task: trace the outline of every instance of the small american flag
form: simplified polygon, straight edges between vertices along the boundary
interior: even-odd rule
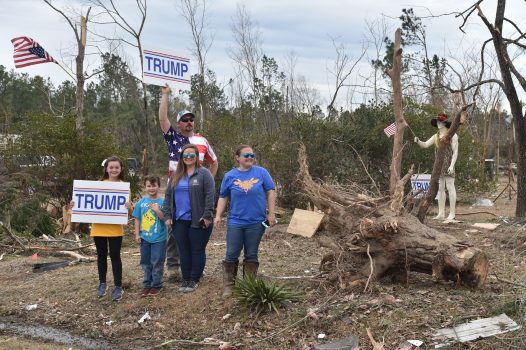
[[[383,130],[385,134],[389,137],[395,134],[396,132],[396,123],[393,123],[389,125]]]
[[[51,62],[57,63],[52,56],[47,53],[37,42],[32,39],[28,37],[18,37],[11,40],[14,46],[14,51],[13,56],[16,69],[26,67],[32,65],[44,63]]]

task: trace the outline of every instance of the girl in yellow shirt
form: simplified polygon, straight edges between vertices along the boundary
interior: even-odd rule
[[[99,285],[97,289],[97,295],[100,298],[106,295],[107,285],[106,281],[108,248],[109,246],[109,252],[114,280],[114,287],[111,293],[112,301],[119,301],[123,296],[122,284],[122,264],[120,254],[124,230],[123,225],[113,224],[98,224],[96,223],[92,225],[90,236],[92,236],[96,246],[99,281]],[[101,181],[108,181],[119,182],[123,181],[123,163],[117,156],[111,156],[103,162],[104,170],[104,174]],[[132,203],[126,202],[126,208],[130,209]]]

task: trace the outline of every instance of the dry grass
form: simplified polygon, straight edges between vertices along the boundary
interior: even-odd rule
[[[56,344],[50,343],[39,343],[14,336],[0,336],[0,349],[11,350],[25,350],[29,349],[34,350],[66,350],[72,347],[65,346],[61,346]]]
[[[232,300],[221,300],[221,261],[225,251],[224,231],[215,232],[207,250],[208,261],[203,282],[195,293],[183,294],[177,292],[177,286],[168,283],[163,292],[155,298],[141,299],[138,295],[142,287],[142,271],[139,265],[138,249],[130,235],[126,237],[123,252],[125,292],[122,302],[112,303],[108,297],[98,300],[95,296],[97,281],[96,264],[86,263],[38,274],[32,273],[30,256],[5,256],[0,263],[0,316],[24,322],[38,323],[59,328],[94,339],[105,339],[121,347],[130,349],[159,345],[171,339],[181,339],[199,342],[208,337],[241,345],[242,349],[308,349],[319,342],[317,334],[326,333],[323,343],[352,335],[359,336],[361,349],[373,349],[365,329],[370,329],[376,340],[385,339],[385,349],[396,349],[405,339],[421,339],[427,344],[424,348],[431,348],[430,339],[434,330],[505,312],[512,318],[525,326],[521,330],[467,344],[452,345],[449,349],[526,349],[526,289],[491,278],[495,273],[499,278],[526,284],[526,248],[516,244],[526,240],[526,231],[510,226],[500,228],[494,232],[468,233],[471,217],[465,216],[465,223],[446,225],[429,222],[434,228],[462,238],[484,250],[490,259],[490,277],[485,288],[474,290],[449,284],[438,284],[428,275],[410,273],[408,283],[387,281],[372,284],[370,293],[363,294],[329,288],[322,278],[308,278],[289,281],[305,291],[305,299],[291,305],[279,314],[266,314],[256,319]],[[328,250],[317,246],[314,240],[289,235],[285,233],[286,225],[278,225],[265,235],[260,251],[261,273],[266,276],[314,276],[318,274],[319,263]],[[153,318],[142,325],[136,323],[147,310]],[[35,311],[25,311],[25,305],[39,303]],[[225,314],[232,314],[227,320],[222,319]],[[459,211],[469,211],[466,206]],[[305,317],[310,308],[311,316]],[[108,278],[111,287],[111,271]]]

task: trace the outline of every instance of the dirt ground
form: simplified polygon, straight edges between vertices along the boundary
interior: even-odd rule
[[[423,350],[433,348],[431,336],[435,330],[476,319],[504,313],[525,326],[524,311],[519,312],[519,298],[526,299],[526,225],[510,225],[502,221],[514,214],[515,196],[510,202],[505,195],[492,207],[471,207],[472,198],[468,199],[459,194],[458,219],[463,222],[447,225],[428,219],[428,225],[464,239],[486,252],[491,262],[490,276],[484,289],[476,290],[447,283],[436,283],[430,275],[411,273],[407,284],[374,282],[372,291],[364,294],[357,290],[341,290],[327,282],[318,272],[320,261],[327,251],[317,245],[316,240],[286,234],[287,225],[280,224],[267,231],[261,244],[260,257],[260,271],[263,276],[291,284],[304,291],[306,297],[278,313],[264,314],[257,318],[233,299],[223,300],[220,295],[222,286],[221,261],[225,252],[224,230],[215,230],[207,249],[207,264],[203,281],[196,292],[188,294],[177,293],[177,284],[167,283],[161,294],[153,298],[138,298],[142,287],[142,271],[139,265],[139,251],[131,235],[126,236],[122,252],[125,293],[121,302],[112,302],[108,296],[99,300],[95,295],[97,284],[96,263],[83,263],[48,272],[32,273],[33,262],[29,256],[6,254],[0,262],[0,322],[49,326],[91,339],[108,341],[104,347],[134,349],[151,348],[172,340],[202,342],[207,338],[213,338],[212,342],[225,341],[236,345],[238,349],[312,349],[315,344],[326,343],[353,335],[359,337],[360,349],[373,349],[365,330],[369,328],[377,341],[385,341],[384,349],[397,349],[399,344],[408,339],[424,340]],[[453,345],[447,349],[526,349],[526,333],[524,329],[466,344]],[[22,348],[63,349],[68,347],[50,344],[21,346],[26,341],[0,327],[0,349]],[[177,341],[163,348],[186,349],[219,348],[215,346],[193,345]],[[473,231],[473,222],[490,222],[502,224],[494,231],[480,229]],[[152,318],[139,325],[138,320],[148,311]],[[486,194],[492,200],[503,186],[504,181],[494,193]],[[59,260],[55,257],[43,257],[38,262]],[[29,304],[39,304],[34,311],[25,310]],[[315,316],[305,317],[309,310],[313,311]],[[111,287],[112,277],[109,271],[108,281]],[[325,339],[318,339],[318,334],[325,334]]]

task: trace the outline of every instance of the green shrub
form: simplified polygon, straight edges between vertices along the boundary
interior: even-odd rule
[[[98,180],[103,176],[102,160],[112,155],[117,155],[122,159],[125,166],[123,171],[127,174],[126,162],[127,150],[122,148],[112,130],[111,126],[99,123],[86,122],[81,134],[75,129],[75,117],[33,116],[14,126],[10,133],[18,135],[16,141],[0,151],[2,167],[0,194],[0,220],[10,223],[13,229],[20,232],[26,231],[36,235],[55,233],[55,220],[47,211],[48,204],[54,206],[59,217],[61,207],[72,199],[73,180]],[[139,191],[139,177],[125,178],[131,183],[132,197]]]
[[[42,204],[38,198],[33,197],[31,200],[22,202],[22,204],[14,210],[11,219],[11,227],[18,232],[29,232],[34,236],[38,237],[44,234],[49,235],[55,235],[57,226],[55,221],[42,205]]]
[[[48,202],[48,198],[43,192],[39,182],[27,174],[21,173],[7,174],[3,173],[0,177],[0,221],[2,221],[9,227],[16,231],[38,236],[43,234],[50,235],[54,235],[57,227],[55,219],[50,216],[46,209]]]
[[[263,312],[271,312],[273,311],[279,313],[278,309],[288,303],[294,301],[301,299],[302,293],[297,290],[285,285],[281,285],[274,281],[268,281],[261,278],[255,277],[251,274],[247,274],[244,279],[237,279],[233,290],[233,296],[242,304],[255,311],[257,315],[261,314]]]

